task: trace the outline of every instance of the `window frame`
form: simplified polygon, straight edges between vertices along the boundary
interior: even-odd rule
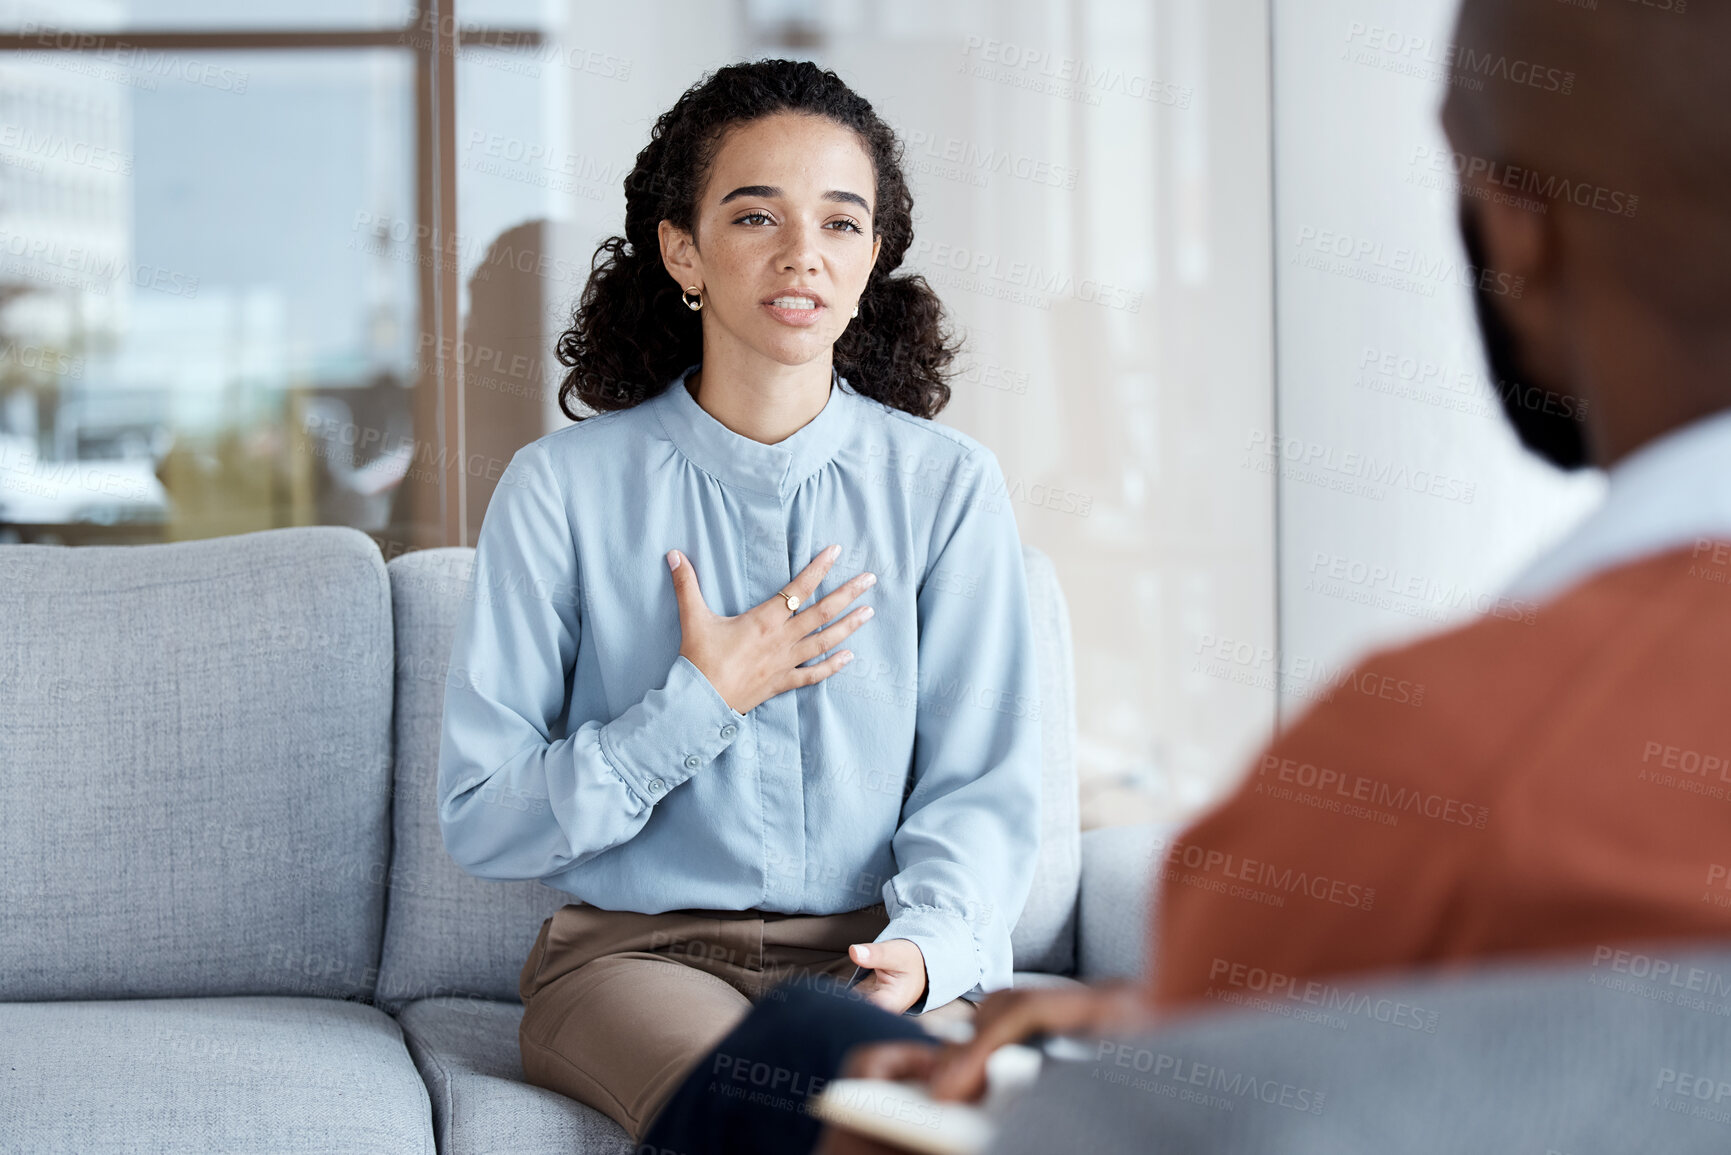
[[[327,51],[335,49],[399,49],[413,54],[415,101],[413,160],[416,185],[416,224],[431,227],[416,230],[420,348],[438,350],[437,356],[422,361],[410,405],[417,438],[431,430],[439,449],[438,509],[409,508],[407,550],[461,545],[468,541],[462,363],[458,346],[459,267],[457,258],[456,55],[465,47],[538,48],[544,42],[541,28],[461,25],[455,18],[456,0],[423,0],[404,25],[349,28],[174,29],[104,32],[39,27],[31,31],[0,31],[0,54],[111,53],[118,51]]]

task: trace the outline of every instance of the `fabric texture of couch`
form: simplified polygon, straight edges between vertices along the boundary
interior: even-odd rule
[[[467,593],[473,550],[433,548],[386,560],[365,533],[340,527],[298,527],[181,543],[111,547],[0,546],[0,880],[0,1152],[143,1150],[253,1151],[626,1152],[631,1146],[611,1120],[571,1100],[523,1082],[517,1048],[517,975],[541,922],[569,897],[537,882],[503,883],[468,877],[444,854],[434,803],[440,712],[456,609]],[[1040,651],[1046,763],[1042,849],[1033,892],[1013,935],[1020,982],[1065,981],[1081,956],[1115,957],[1113,948],[1078,943],[1078,896],[1084,860],[1077,822],[1073,672],[1067,611],[1049,558],[1024,550]]]

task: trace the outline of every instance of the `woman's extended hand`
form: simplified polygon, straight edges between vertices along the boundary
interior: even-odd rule
[[[854,989],[890,1013],[900,1014],[920,999],[926,993],[927,977],[923,954],[917,945],[908,939],[896,938],[880,942],[853,944],[848,947],[849,958],[858,966],[870,972]]]
[[[791,616],[780,593],[732,618],[715,614],[704,601],[694,568],[678,549],[667,553],[681,623],[682,641],[680,653],[696,666],[737,713],[745,714],[762,702],[786,690],[815,683],[835,673],[852,658],[852,652],[843,650],[809,668],[801,664],[830,649],[857,629],[873,614],[870,606],[859,607],[830,629],[824,629],[847,605],[875,583],[875,574],[862,573],[810,606],[804,605],[831,568],[841,547],[831,545],[788,583],[786,589],[800,598],[802,608]]]

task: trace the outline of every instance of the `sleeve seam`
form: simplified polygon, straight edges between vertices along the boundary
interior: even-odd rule
[[[993,471],[989,467],[997,460],[983,446],[971,449],[958,468],[958,475],[967,483],[950,491],[959,505],[946,527],[942,515],[949,511],[950,500],[940,501],[926,552],[926,563],[915,596],[923,596],[926,584],[941,563],[950,546],[969,520],[969,511],[977,505],[980,492],[990,482]],[[937,537],[940,533],[944,535],[940,544]],[[1016,527],[1019,542],[1020,526]]]
[[[576,604],[574,609],[580,620],[586,600],[583,593],[581,567],[576,556],[574,527],[570,519],[570,507],[561,481],[545,446],[540,439],[531,443],[531,447],[539,450],[544,465],[553,485],[567,530],[567,538],[573,553],[572,586]]]
[[[959,923],[965,928],[974,953],[979,974],[974,985],[979,985],[979,980],[985,973],[986,952],[972,921],[964,915],[938,907],[926,904],[910,905],[904,904],[894,917],[890,918],[890,923],[907,914],[915,912],[935,914]]]
[[[930,904],[903,904],[898,914],[913,912],[929,912],[958,920],[965,923],[969,921],[965,914],[942,907]]]
[[[583,591],[581,567],[576,560],[575,531],[570,519],[570,508],[562,482],[542,438],[530,443],[530,448],[538,451],[554,489],[567,530],[567,540],[572,549],[574,561],[572,568],[572,587],[576,604],[573,608],[579,619],[579,632],[581,628],[581,618],[586,601]],[[604,765],[620,780],[644,808],[651,808],[654,802],[644,798],[642,791],[621,769],[605,725],[597,727],[597,745]],[[576,666],[575,657],[571,676],[575,677]]]

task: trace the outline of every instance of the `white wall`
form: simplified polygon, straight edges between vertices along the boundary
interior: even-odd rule
[[[1427,633],[1491,607],[1508,577],[1570,525],[1603,491],[1600,474],[1566,479],[1520,449],[1488,386],[1456,231],[1452,177],[1437,114],[1447,87],[1442,66],[1453,20],[1454,0],[1273,0],[1278,431],[1245,430],[1245,454],[1263,465],[1282,457],[1279,505],[1282,713],[1288,720],[1320,687],[1310,671],[1327,671],[1372,647]]]
[[[1189,814],[1273,731],[1273,697],[1197,660],[1204,639],[1229,638],[1274,647],[1273,479],[1242,470],[1222,451],[1242,426],[1272,421],[1265,5],[1259,0],[1019,0],[898,7],[902,21],[891,37],[863,27],[839,43],[832,63],[873,99],[909,143],[919,223],[911,267],[926,274],[968,334],[970,370],[942,418],[991,444],[1024,498],[1016,508],[1024,539],[1054,558],[1073,618],[1084,827]],[[993,171],[986,181],[968,156],[1007,154],[1067,171],[1064,188]]]

